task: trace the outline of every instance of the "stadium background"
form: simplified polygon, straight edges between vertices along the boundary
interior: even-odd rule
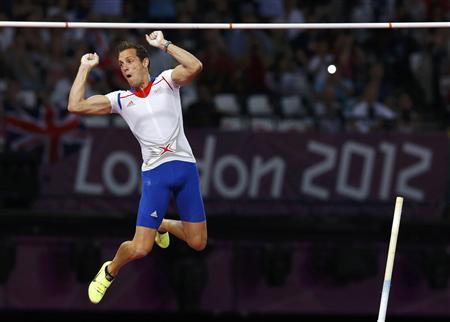
[[[89,304],[86,287],[102,261],[112,256],[119,243],[132,235],[138,197],[140,156],[138,146],[122,121],[115,117],[79,117],[66,112],[68,94],[82,54],[93,51],[100,55],[100,65],[91,73],[87,95],[127,88],[116,63],[115,44],[124,39],[144,43],[145,30],[29,29],[1,28],[0,35],[0,315],[3,320],[45,321],[67,319],[108,320],[177,320],[191,317],[200,320],[261,320],[348,321],[375,320],[378,309],[395,195],[403,195],[405,200],[387,319],[393,321],[446,321],[450,318],[448,278],[450,273],[448,194],[448,130],[450,94],[449,29],[355,30],[163,30],[166,38],[197,55],[205,68],[195,83],[182,89],[185,128],[199,162],[209,223],[209,247],[199,254],[176,242],[166,251],[155,249],[150,256],[127,267],[99,307]],[[0,1],[0,20],[136,22],[330,22],[449,21],[450,3],[444,0],[322,1],[263,0],[257,1],[117,1],[11,1]],[[166,53],[150,48],[152,76],[175,65]],[[329,63],[337,66],[336,74],[327,73]],[[173,207],[167,216],[177,218]]]

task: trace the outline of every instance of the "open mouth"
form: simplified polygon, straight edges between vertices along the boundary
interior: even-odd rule
[[[125,78],[129,78],[128,79],[132,77],[132,76],[133,75],[129,74],[124,75],[127,77]]]

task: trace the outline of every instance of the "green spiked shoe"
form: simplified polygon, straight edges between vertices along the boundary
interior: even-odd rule
[[[94,304],[95,304],[99,303],[102,299],[108,288],[111,284],[113,280],[108,280],[106,274],[106,267],[112,262],[110,261],[106,261],[102,266],[97,274],[91,282],[88,289],[88,293],[90,301]]]
[[[156,232],[155,239],[156,244],[160,247],[162,248],[166,248],[169,247],[170,243],[170,237],[168,232],[162,233]]]

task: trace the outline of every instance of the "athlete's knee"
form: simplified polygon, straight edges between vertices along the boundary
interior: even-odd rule
[[[187,241],[189,246],[195,250],[197,251],[201,251],[205,249],[207,244],[207,240],[206,236],[202,236],[198,235],[192,237]]]
[[[163,219],[158,229],[158,231],[169,231],[169,226],[171,221],[167,219]]]
[[[152,248],[152,245],[143,245],[139,243],[133,242],[131,245],[131,256],[133,259],[137,259],[142,258],[148,255],[150,252]]]

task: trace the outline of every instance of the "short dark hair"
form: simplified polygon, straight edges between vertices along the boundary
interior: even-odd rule
[[[136,55],[140,58],[141,62],[144,58],[149,58],[149,56],[148,52],[145,47],[139,44],[132,43],[127,41],[122,41],[117,47],[118,53],[128,49],[136,49]]]

